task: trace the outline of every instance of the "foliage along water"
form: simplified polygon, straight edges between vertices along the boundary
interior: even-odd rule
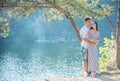
[[[80,44],[77,38],[76,34],[68,20],[65,18],[61,21],[57,20],[49,23],[46,21],[40,16],[42,12],[37,12],[29,17],[29,18],[20,17],[16,18],[13,18],[11,23],[10,24],[11,30],[10,35],[7,39],[0,38],[0,81],[36,81],[42,78],[49,77],[61,76],[70,77],[79,76],[82,72],[83,71],[82,64],[82,56],[80,48]],[[99,25],[99,29],[101,34],[101,37],[99,46],[103,46],[103,38],[106,37],[110,38],[111,32],[110,26],[109,25],[105,19],[103,20],[97,20]],[[110,3],[110,4],[115,6],[115,15],[110,17],[110,18],[115,26],[117,26],[117,2],[113,2],[115,3]],[[75,21],[79,27],[80,29],[83,25],[83,20],[76,17]]]

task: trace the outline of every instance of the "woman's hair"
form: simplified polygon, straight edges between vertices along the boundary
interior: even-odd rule
[[[96,21],[93,22],[96,24],[96,31],[98,31],[98,25]],[[92,27],[90,27],[90,29],[95,29]]]

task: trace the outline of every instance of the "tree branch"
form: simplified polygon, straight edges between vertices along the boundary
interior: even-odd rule
[[[30,6],[33,7],[38,7],[38,6],[42,8],[52,8],[56,9],[60,12],[65,15],[68,20],[69,20],[77,34],[79,40],[81,41],[79,29],[74,20],[69,13],[65,11],[65,10],[54,4],[49,3],[51,4],[47,3],[41,3],[36,1],[34,3],[36,2],[37,6],[35,5]],[[9,7],[7,8],[12,7],[19,7],[17,6],[22,7],[26,7],[23,5],[11,4],[13,5],[3,6],[5,7]],[[2,6],[0,5],[0,7],[4,7]]]
[[[112,30],[114,36],[116,37],[116,30],[115,32],[114,27],[111,21],[108,16],[104,13],[102,13],[106,16],[105,17],[109,24]],[[102,10],[104,10],[99,4],[96,6]]]

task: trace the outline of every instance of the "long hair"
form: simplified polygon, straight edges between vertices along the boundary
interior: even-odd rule
[[[98,31],[98,25],[96,21],[93,22],[96,24],[96,31]],[[93,27],[90,27],[90,29],[93,29]]]
[[[98,25],[96,21],[94,22],[96,25],[96,31],[98,31]]]

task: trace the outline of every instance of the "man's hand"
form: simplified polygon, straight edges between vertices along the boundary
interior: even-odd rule
[[[82,38],[82,41],[84,41],[89,44],[91,44],[91,41],[86,38]]]
[[[99,40],[90,39],[91,43],[93,43],[98,44]]]
[[[99,40],[97,40],[91,39],[93,40],[89,39],[91,40],[84,38],[81,39],[83,40],[89,44],[93,46],[96,46],[98,44]]]
[[[92,43],[89,45],[95,46],[97,45]]]

